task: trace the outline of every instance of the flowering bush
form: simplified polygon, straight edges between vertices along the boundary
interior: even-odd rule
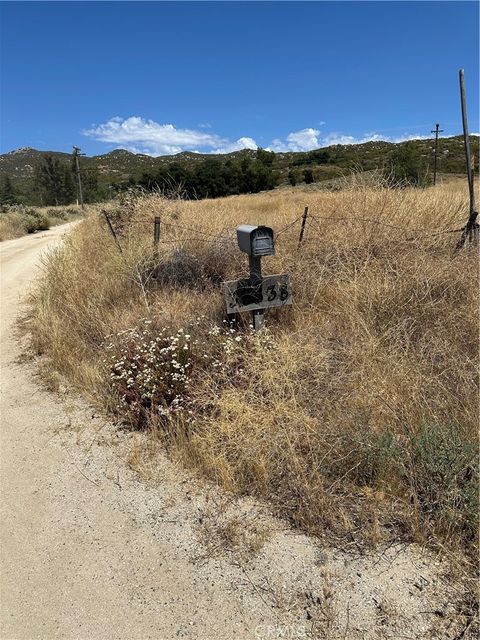
[[[108,367],[110,379],[117,399],[116,410],[139,427],[153,414],[166,418],[185,409],[189,382],[189,373],[191,365],[191,337],[181,329],[172,335],[165,328],[158,330],[152,326],[152,321],[144,319],[140,328],[124,330],[117,335],[115,341],[106,346],[111,355],[105,362]]]
[[[273,340],[271,335],[266,330],[258,333],[253,332],[253,325],[250,324],[247,331],[242,331],[228,326],[227,320],[222,327],[215,325],[208,330],[208,338],[209,352],[202,354],[208,365],[218,372],[222,372],[230,376],[243,373],[243,366],[246,358],[250,358],[260,351],[271,349],[273,346]]]
[[[208,411],[208,403],[192,399],[189,389],[197,384],[201,379],[211,378],[210,390],[214,393],[227,384],[241,385],[248,382],[244,368],[246,359],[254,357],[259,351],[273,348],[272,337],[266,332],[256,334],[250,329],[245,332],[229,327],[225,322],[223,326],[205,326],[203,316],[194,322],[191,330],[197,334],[197,339],[193,339],[183,328],[172,334],[166,328],[158,329],[151,320],[143,319],[140,327],[119,332],[106,348],[110,355],[105,361],[109,378],[116,399],[115,412],[136,427],[143,427],[152,417],[164,422],[180,414],[187,423],[194,423],[194,413]]]

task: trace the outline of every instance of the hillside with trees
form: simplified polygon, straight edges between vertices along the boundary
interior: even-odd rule
[[[428,185],[432,180],[434,149],[434,139],[426,139],[395,143],[377,141],[351,145],[336,145],[306,152],[289,152],[275,153],[263,149],[238,151],[227,154],[205,154],[185,152],[170,156],[154,157],[118,149],[106,154],[91,157],[81,156],[80,161],[84,200],[88,202],[107,200],[120,191],[138,185],[148,190],[175,191],[188,198],[213,198],[242,193],[252,193],[272,189],[278,186],[320,183],[330,181],[355,171],[382,170],[393,179],[415,185]],[[29,148],[22,148],[0,156],[0,204],[49,205],[74,203],[78,197],[75,170],[71,153],[45,152]],[[440,138],[438,168],[440,175],[465,174],[463,137]],[[472,148],[475,157],[479,158],[479,137],[471,136]]]

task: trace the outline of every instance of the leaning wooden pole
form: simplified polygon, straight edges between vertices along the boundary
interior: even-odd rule
[[[105,218],[113,238],[121,254],[123,253],[119,240],[111,222],[107,212],[106,210],[102,210],[102,212]]]
[[[470,142],[466,105],[464,77],[464,71],[462,68],[459,73],[461,99],[462,117],[463,130],[465,151],[467,172],[470,198],[470,216],[475,210],[474,176],[474,171],[472,166]]]
[[[464,74],[464,70],[460,68],[459,72],[460,92],[461,101],[463,132],[467,173],[469,192],[469,218],[457,245],[457,249],[461,248],[465,242],[467,236],[470,241],[477,240],[479,226],[476,220],[478,213],[476,210],[474,184],[474,169],[472,165],[472,158],[471,153],[466,104]]]
[[[299,249],[301,245],[304,237],[305,229],[306,222],[308,214],[308,206],[304,207],[304,212],[302,216],[302,220],[300,234],[298,243],[298,247]]]

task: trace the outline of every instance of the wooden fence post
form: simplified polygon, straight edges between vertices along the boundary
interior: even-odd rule
[[[304,212],[302,216],[302,220],[300,234],[298,243],[298,247],[299,249],[302,242],[304,237],[304,235],[306,222],[308,214],[308,206],[306,206],[304,210]]]
[[[123,253],[122,249],[115,231],[112,225],[106,210],[103,210],[102,213],[103,213],[106,220],[111,233],[118,248],[121,254],[122,253]]]
[[[160,240],[160,217],[156,216],[154,220],[154,246],[157,248]]]

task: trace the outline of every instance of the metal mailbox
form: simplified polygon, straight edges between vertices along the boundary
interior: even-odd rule
[[[275,252],[274,246],[273,229],[265,226],[245,225],[240,225],[237,229],[237,240],[240,250],[253,257],[272,256]]]
[[[249,256],[249,277],[238,280],[224,282],[224,294],[228,316],[231,320],[238,313],[249,311],[252,313],[252,322],[255,331],[262,329],[264,325],[264,312],[265,308],[284,306],[292,303],[292,293],[288,274],[282,274],[264,277],[262,273],[261,258],[265,256],[273,256],[275,253],[273,228],[261,225],[257,226],[244,224],[237,227],[237,240],[239,249]]]

